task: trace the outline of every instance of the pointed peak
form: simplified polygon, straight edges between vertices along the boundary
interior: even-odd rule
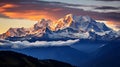
[[[65,19],[69,18],[73,18],[73,15],[71,14],[67,14],[65,17]]]
[[[71,20],[72,22],[73,18],[73,15],[71,14],[67,14],[64,18],[64,20]]]
[[[43,18],[44,19],[41,19],[38,21],[37,22],[34,26],[36,25],[39,26],[40,25],[48,22],[48,20]]]
[[[41,21],[45,21],[47,20],[43,18],[39,20],[38,19],[38,23],[43,22]]]
[[[8,29],[8,31],[13,30],[19,29],[17,28],[12,28],[12,27]]]
[[[82,19],[85,21],[91,22],[93,19],[91,17],[87,16],[82,16]]]

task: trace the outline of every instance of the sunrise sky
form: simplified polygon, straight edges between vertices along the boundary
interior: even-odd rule
[[[0,34],[5,32],[11,27],[15,28],[16,27],[26,27],[26,28],[30,27],[34,24],[39,20],[42,18],[51,19],[53,21],[55,21],[60,18],[70,13],[76,15],[86,15],[91,17],[96,20],[101,21],[105,23],[110,27],[116,30],[120,30],[120,0],[0,0]]]

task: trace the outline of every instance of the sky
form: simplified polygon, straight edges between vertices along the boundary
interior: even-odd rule
[[[49,19],[55,22],[56,21],[60,18],[65,16],[66,15],[72,13],[70,14],[77,15],[82,15],[89,16],[94,19],[100,22],[103,22],[108,26],[116,30],[120,30],[120,0],[0,0],[0,34],[5,33],[10,27],[14,28],[19,27],[17,28],[23,27],[27,28],[32,26],[38,21],[43,18],[48,19]]]

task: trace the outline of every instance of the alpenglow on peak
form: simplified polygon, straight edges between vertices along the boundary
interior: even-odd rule
[[[33,38],[42,39],[52,39],[50,38],[55,39],[65,39],[63,38],[72,39],[70,38],[75,39],[84,39],[82,38],[87,39],[91,39],[89,38],[96,39],[96,38],[101,39],[101,38],[104,39],[106,37],[110,37],[107,39],[110,39],[114,37],[118,37],[117,33],[115,31],[108,27],[103,23],[96,22],[95,20],[88,16],[78,16],[70,14],[67,15],[62,18],[61,18],[57,21],[53,22],[49,20],[43,19],[42,19],[32,27],[30,28],[14,28],[16,29],[12,28],[10,29],[6,32],[0,35],[0,39],[6,39],[11,40],[9,39],[14,39],[14,37],[18,37],[18,41],[19,40],[22,38],[24,38],[22,40],[26,40],[26,39],[28,40]],[[21,37],[20,39],[19,36],[20,37]]]

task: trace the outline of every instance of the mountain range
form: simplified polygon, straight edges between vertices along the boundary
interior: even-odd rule
[[[78,16],[70,14],[66,15],[65,17],[61,18],[57,21],[56,22],[52,22],[51,20],[42,19],[36,23],[33,27],[29,28],[23,28],[25,27],[19,28],[11,28],[6,32],[0,35],[0,39],[4,39],[12,41],[21,41],[26,40],[30,41],[43,40],[60,40],[77,39],[85,39],[102,40],[112,40],[118,37],[120,37],[120,31],[116,31],[110,28],[103,23],[95,21],[95,20],[88,16]]]

